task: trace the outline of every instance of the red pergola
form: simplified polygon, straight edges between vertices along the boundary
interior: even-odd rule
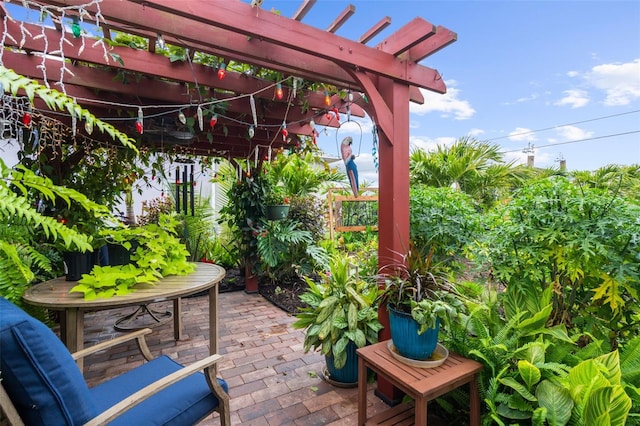
[[[4,44],[3,65],[22,75],[41,80],[55,81],[63,74],[65,91],[98,117],[113,116],[116,110],[127,110],[126,106],[167,106],[159,112],[175,109],[175,105],[185,105],[185,113],[193,117],[202,98],[228,99],[225,115],[215,127],[196,132],[185,142],[171,140],[180,129],[175,120],[145,120],[144,142],[159,149],[175,144],[192,154],[244,158],[262,147],[278,147],[289,143],[279,136],[282,124],[286,123],[290,138],[313,134],[311,119],[318,125],[339,126],[338,119],[326,113],[336,108],[343,115],[348,107],[352,115],[363,116],[365,111],[375,122],[379,132],[379,263],[396,262],[409,243],[409,102],[423,103],[419,88],[445,94],[446,88],[439,72],[418,63],[456,40],[456,33],[417,17],[375,46],[365,44],[390,24],[390,18],[381,19],[357,40],[349,40],[334,33],[356,10],[349,5],[325,31],[300,22],[316,0],[304,0],[293,17],[285,17],[238,0],[45,0],[26,2],[32,7],[53,7],[55,29],[3,19]],[[106,39],[114,30],[147,38],[149,49],[143,50],[120,46],[106,48],[87,35],[76,38],[71,35],[68,26],[74,16],[81,21],[99,22]],[[222,81],[216,73],[221,64],[213,66],[192,63],[197,51],[246,65],[248,70],[270,69],[283,75],[284,96],[282,100],[274,96],[273,81],[265,81],[247,73],[228,70]],[[154,51],[159,34],[166,43],[187,48],[188,60],[173,62]],[[293,94],[293,78],[317,83]],[[253,139],[247,137],[247,123],[252,121],[252,96],[256,115]],[[48,60],[42,68],[43,57],[34,53],[60,56],[61,49],[67,62]],[[124,121],[119,129],[138,138],[132,121]],[[341,95],[349,91],[367,96],[354,96],[353,102]],[[331,88],[329,103],[325,103],[326,93],[320,87]],[[115,77],[129,76],[129,84],[124,84]],[[7,14],[0,3],[2,18]],[[97,11],[103,19],[95,21]]]

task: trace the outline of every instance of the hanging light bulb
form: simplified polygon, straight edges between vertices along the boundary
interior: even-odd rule
[[[180,110],[178,116],[179,121],[184,125],[185,123],[186,125],[186,117],[182,110]]]
[[[348,98],[349,102],[353,102],[354,97],[352,92],[350,89],[348,93]]]
[[[309,123],[309,127],[310,126],[312,130],[315,130],[316,126],[316,124],[314,120],[312,118]]]
[[[197,114],[198,124],[200,131],[203,131],[203,111],[201,105],[198,105],[197,110]]]
[[[331,99],[328,91],[325,90],[325,103],[328,107],[331,103]]]
[[[219,80],[221,80],[225,77],[226,73],[226,63],[222,62],[219,67],[217,75],[218,75]]]
[[[80,28],[78,17],[73,16],[75,17],[71,18],[73,19],[73,22],[71,26],[72,33],[74,37],[74,38],[78,38],[81,34],[81,26]]]
[[[332,108],[332,112],[334,113],[337,120],[340,121],[340,115],[338,110],[337,107],[333,107],[335,108]]]
[[[213,114],[211,118],[209,123],[211,128],[214,128],[218,120],[218,118],[217,114]]]
[[[137,119],[135,124],[136,130],[139,134],[143,134],[143,121],[139,119]]]
[[[157,35],[157,39],[156,40],[158,48],[162,49],[166,49],[166,44],[162,34],[158,33]]]
[[[286,122],[283,122],[282,128],[281,132],[283,137],[283,141],[286,141],[289,133],[287,129]]]
[[[84,127],[87,134],[91,135],[93,131],[93,123],[90,121],[85,121]]]
[[[248,131],[248,135],[251,140],[254,137],[255,133],[254,127],[253,125],[249,127]]]
[[[277,99],[282,100],[284,95],[283,90],[281,83],[277,83],[275,93]]]

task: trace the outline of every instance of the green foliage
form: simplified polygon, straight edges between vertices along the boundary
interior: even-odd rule
[[[333,355],[336,368],[340,369],[346,364],[346,346],[351,340],[358,348],[378,341],[378,332],[383,328],[378,319],[377,309],[378,289],[375,280],[359,277],[349,257],[343,254],[336,254],[330,260],[328,273],[323,274],[322,283],[316,283],[308,277],[304,277],[309,287],[300,298],[309,306],[296,315],[297,321],[292,324],[295,329],[306,329],[304,344],[305,352],[319,349],[323,355]]]
[[[450,188],[435,188],[424,185],[413,185],[410,189],[410,226],[411,238],[415,246],[433,248],[434,263],[444,264],[453,269],[459,269],[464,266],[461,262],[464,258],[464,249],[480,235],[480,217],[474,207],[474,203],[468,195]]]
[[[127,294],[135,290],[135,285],[139,283],[152,283],[165,276],[172,275],[187,275],[195,270],[195,264],[187,261],[189,254],[184,244],[177,238],[176,228],[181,224],[175,215],[160,215],[158,224],[152,223],[136,228],[123,227],[118,229],[105,230],[103,234],[108,235],[113,244],[119,244],[130,250],[133,243],[137,244],[131,256],[131,264],[112,266],[94,267],[90,274],[85,274],[71,290],[71,292],[81,292],[87,300]]]
[[[417,183],[435,187],[452,188],[458,189],[474,198],[477,202],[486,207],[490,207],[497,201],[501,199],[508,190],[519,183],[526,175],[526,170],[519,167],[514,167],[513,162],[504,164],[499,145],[481,142],[469,137],[461,137],[452,146],[438,145],[435,150],[429,152],[419,149],[412,151],[410,158],[410,173],[412,185]]]
[[[89,214],[99,217],[107,217],[108,211],[105,207],[92,202],[82,194],[70,189],[54,185],[50,179],[38,175],[20,166],[10,170],[0,158],[0,294],[14,303],[21,305],[21,297],[26,288],[36,277],[34,271],[53,271],[53,266],[49,257],[40,252],[44,249],[36,237],[41,234],[49,245],[55,243],[67,250],[87,251],[92,249],[91,238],[72,229],[50,217],[43,215],[34,205],[36,200],[51,201],[59,199],[68,204],[74,203],[76,208],[86,210]]]
[[[511,202],[495,212],[484,235],[484,244],[478,252],[480,262],[491,265],[494,276],[507,285],[507,291],[518,304],[518,298],[534,305],[546,289],[552,288],[553,313],[550,318],[550,325],[562,324],[584,330],[593,330],[599,338],[609,338],[614,348],[621,339],[633,337],[633,329],[638,313],[637,304],[640,279],[640,208],[615,196],[593,189],[577,187],[564,178],[552,178],[532,182],[517,193]]]
[[[98,119],[87,110],[82,108],[70,97],[58,91],[49,88],[41,84],[36,81],[20,75],[11,70],[0,65],[0,84],[15,97],[19,90],[23,89],[32,104],[36,95],[52,110],[56,110],[65,111],[90,124],[96,128],[102,133],[106,133],[115,140],[117,140],[124,146],[137,151],[133,139],[129,138],[126,134],[119,131],[112,125]]]

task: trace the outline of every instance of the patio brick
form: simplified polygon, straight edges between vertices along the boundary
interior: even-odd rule
[[[324,356],[316,352],[303,353],[304,331],[291,328],[295,318],[265,300],[261,295],[238,292],[220,294],[219,307],[219,352],[224,357],[218,365],[219,375],[228,381],[230,392],[231,421],[233,425],[255,426],[304,425],[351,425],[357,422],[357,389],[336,387],[324,381],[320,376],[324,366]],[[200,296],[182,299],[183,321],[183,340],[174,341],[172,321],[155,327],[147,339],[151,351],[154,355],[167,354],[183,364],[188,364],[205,357],[209,354],[208,330],[208,297]],[[91,355],[86,361],[84,373],[88,383],[92,386],[141,364],[143,360],[134,344]],[[86,346],[121,335],[113,326],[115,319],[132,312],[133,307],[113,310],[87,313],[85,317]],[[373,394],[374,383],[369,385],[368,400],[368,411],[370,415],[388,407]],[[200,423],[204,426],[217,426],[221,423],[215,412]],[[171,309],[170,304],[155,304],[156,310]]]

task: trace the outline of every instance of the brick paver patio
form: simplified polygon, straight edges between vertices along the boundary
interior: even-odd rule
[[[238,291],[220,294],[219,319],[219,352],[225,356],[219,367],[219,375],[228,381],[230,389],[231,420],[233,425],[306,425],[357,425],[357,389],[336,387],[324,381],[321,376],[325,358],[317,353],[303,353],[303,331],[292,329],[291,324],[296,319],[275,306],[259,295]],[[208,356],[208,339],[207,296],[197,296],[182,300],[184,331],[182,340],[174,341],[172,321],[155,328],[147,340],[153,354],[167,354],[185,365]],[[133,346],[116,348],[94,355],[86,360],[84,374],[90,386],[142,363],[141,357]],[[86,346],[122,334],[113,328],[114,321],[121,316],[132,312],[134,308],[124,308],[86,314],[85,329]],[[368,414],[372,415],[389,407],[373,394],[375,383],[369,385],[368,399],[369,403]],[[201,425],[219,425],[217,413],[203,421]],[[171,309],[169,304],[158,303],[154,307]]]

